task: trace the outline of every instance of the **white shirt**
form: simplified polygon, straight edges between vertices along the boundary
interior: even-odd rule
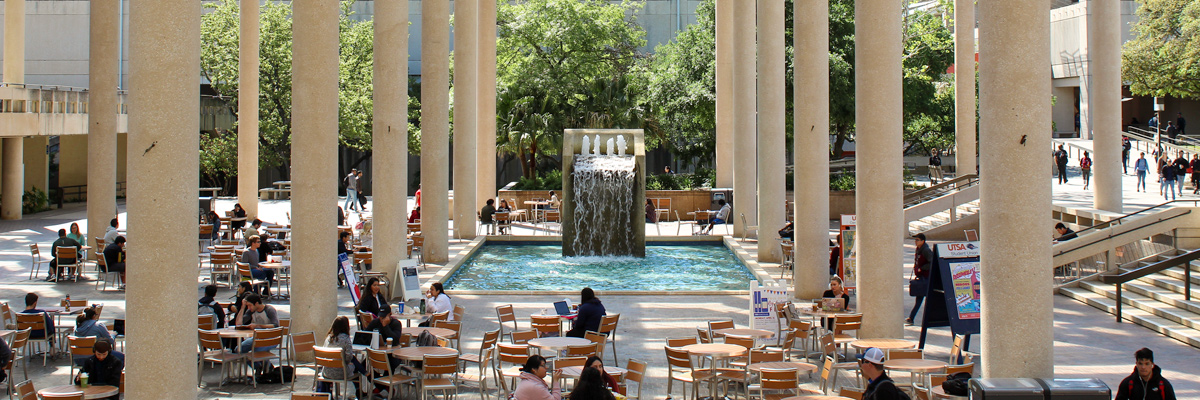
[[[716,219],[720,219],[724,221],[728,221],[732,210],[731,204],[727,203],[717,212]]]
[[[449,312],[447,320],[454,321],[453,306],[449,297],[443,293],[434,298],[427,298],[426,312],[430,314],[444,312]]]
[[[116,228],[109,226],[106,231],[104,238],[105,243],[108,244],[114,243],[116,238],[120,235]]]

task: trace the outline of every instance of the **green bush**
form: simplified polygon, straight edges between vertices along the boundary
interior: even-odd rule
[[[47,193],[36,187],[34,187],[24,192],[22,198],[22,214],[32,214],[38,212],[44,211],[49,209],[49,199]]]
[[[562,190],[562,179],[561,170],[553,170],[531,179],[522,176],[512,190]]]
[[[855,190],[856,184],[855,175],[852,171],[851,173],[836,173],[830,175],[830,191],[844,191]]]

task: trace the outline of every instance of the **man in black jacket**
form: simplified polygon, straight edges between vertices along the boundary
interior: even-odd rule
[[[919,233],[913,236],[917,248],[914,257],[914,267],[913,274],[917,280],[922,280],[926,281],[926,287],[929,278],[933,263],[933,253],[926,241],[926,237],[923,233]],[[913,324],[914,319],[916,315],[921,307],[925,297],[925,293],[918,293],[915,297],[915,304],[905,322],[909,325]]]
[[[87,373],[89,378],[88,385],[100,385],[119,386],[123,363],[119,358],[111,355],[111,345],[106,341],[101,340],[96,342],[93,348],[93,356],[88,358],[81,369],[80,374]],[[75,383],[80,385],[80,375],[75,376]],[[117,399],[119,395],[110,397],[110,399]]]
[[[1131,399],[1144,400],[1176,400],[1172,385],[1161,375],[1161,370],[1153,361],[1153,352],[1147,348],[1143,348],[1135,352],[1135,371],[1119,384],[1115,400],[1127,400]]]
[[[897,399],[908,400],[911,398],[899,389],[891,378],[886,375],[883,365],[885,361],[885,356],[883,351],[873,347],[868,349],[858,356],[860,368],[864,376],[869,380],[863,396],[863,400],[890,400]]]

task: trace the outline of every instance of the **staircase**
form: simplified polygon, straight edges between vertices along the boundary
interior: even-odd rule
[[[1174,267],[1127,282],[1121,286],[1122,319],[1130,321],[1200,349],[1200,297],[1193,297],[1190,301],[1185,299],[1184,267],[1191,268],[1191,286],[1200,285],[1200,261],[1191,261],[1185,265]],[[1095,279],[1078,282],[1078,287],[1061,287],[1059,293],[1115,315],[1117,311],[1117,285],[1103,283]],[[1138,263],[1138,267],[1180,256],[1184,251],[1174,251],[1173,254],[1164,254]]]
[[[912,221],[908,222],[908,230],[910,235],[931,231],[937,228],[951,223],[973,218],[977,220],[979,211],[979,199],[956,206],[954,218],[952,218],[950,210],[946,210]]]

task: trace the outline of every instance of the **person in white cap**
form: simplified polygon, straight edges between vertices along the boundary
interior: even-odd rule
[[[885,355],[883,351],[877,348],[871,347],[858,356],[858,360],[860,368],[864,376],[869,380],[863,398],[865,400],[883,400],[902,399],[907,400],[911,398],[894,385],[893,380],[885,374],[884,369]]]

